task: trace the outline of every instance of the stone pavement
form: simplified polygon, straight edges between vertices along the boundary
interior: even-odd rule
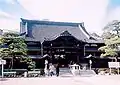
[[[75,77],[71,76],[65,77],[59,76],[61,77],[52,76],[54,77],[48,77],[32,78],[12,78],[4,79],[4,81],[0,81],[0,85],[120,85],[120,75],[113,75],[109,76],[99,76],[83,77],[77,76]]]
[[[3,80],[0,79],[0,85],[120,85],[120,75],[103,75],[105,76],[101,75],[92,75],[86,76],[88,75],[82,76],[73,76],[69,70],[67,69],[61,69],[60,74],[60,76],[58,77],[54,76],[50,77],[51,76],[47,77],[43,77],[31,78],[7,78]]]

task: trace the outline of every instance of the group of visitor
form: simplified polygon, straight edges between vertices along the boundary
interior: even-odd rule
[[[59,76],[59,64],[52,65],[54,64],[50,63],[45,65],[45,70],[44,68],[45,75],[49,76],[53,76],[54,75]]]

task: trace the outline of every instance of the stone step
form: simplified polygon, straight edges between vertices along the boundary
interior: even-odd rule
[[[95,70],[80,70],[79,73],[76,74],[79,76],[92,76],[97,74],[93,71]],[[66,75],[64,76],[68,75],[66,76],[71,75],[69,76],[73,75],[69,68],[60,68],[60,75]]]
[[[72,74],[69,68],[60,68],[60,75],[65,77],[66,76],[72,76]]]
[[[70,72],[70,69],[68,68],[60,68],[60,72]]]
[[[80,70],[80,75],[95,75],[97,74],[93,71],[95,70]]]

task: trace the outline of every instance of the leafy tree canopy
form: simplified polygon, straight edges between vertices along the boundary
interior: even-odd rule
[[[9,55],[13,55],[15,56],[20,55],[18,56],[22,55],[21,56],[25,55],[23,56],[27,55],[27,46],[24,39],[18,36],[20,35],[13,33],[4,33],[3,36],[2,35],[0,42],[1,40],[1,54],[5,52],[6,51],[9,51],[7,52],[8,54]],[[2,57],[4,57],[3,55]]]
[[[105,46],[100,47],[99,50],[103,51],[104,53],[101,54],[101,57],[106,57],[104,56],[110,57],[114,57],[118,56],[118,46],[120,43],[120,39],[119,35],[120,31],[120,21],[116,20],[113,21],[107,24],[104,28],[104,32],[102,36],[105,42]]]
[[[25,42],[24,38],[20,37],[19,34],[13,33],[5,33],[1,36],[0,41],[0,47],[1,45],[0,52],[0,57],[5,58],[7,57],[8,59],[8,57],[11,58],[11,66],[9,67],[13,68],[13,63],[15,59],[19,58],[20,62],[23,62],[27,64],[29,69],[29,66],[32,66],[33,62],[32,64],[32,59],[30,59],[27,55],[27,46]]]

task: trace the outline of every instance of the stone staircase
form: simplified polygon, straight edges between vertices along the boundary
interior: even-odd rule
[[[72,77],[73,75],[70,70],[69,68],[60,68],[60,76],[65,77]],[[93,76],[97,74],[93,71],[95,70],[80,70],[80,73],[76,75],[79,76]]]
[[[80,76],[92,76],[96,75],[95,71],[93,70],[80,70]]]
[[[60,68],[60,76],[65,77],[69,77],[73,76],[69,68]]]

